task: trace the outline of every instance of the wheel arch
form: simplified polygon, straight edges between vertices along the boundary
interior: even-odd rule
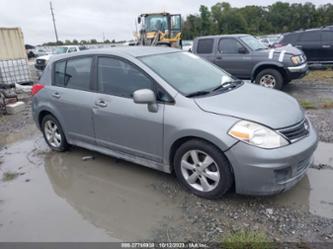
[[[271,62],[269,63],[261,63],[256,65],[252,71],[251,76],[251,81],[255,81],[256,78],[259,72],[265,69],[274,69],[280,72],[283,78],[284,82],[286,81],[287,77],[287,73],[283,67],[284,66],[280,63],[276,62]]]
[[[232,165],[227,157],[224,152],[227,149],[222,149],[221,146],[216,143],[216,141],[212,142],[212,139],[208,139],[204,137],[196,135],[187,135],[178,138],[171,144],[168,155],[168,160],[171,174],[173,171],[174,173],[174,157],[177,150],[181,145],[188,141],[193,140],[198,140],[203,141],[210,144],[218,149],[226,158],[228,160],[231,167],[232,172],[233,174],[233,169]]]

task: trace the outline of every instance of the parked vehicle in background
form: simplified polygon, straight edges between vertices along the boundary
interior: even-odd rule
[[[333,63],[333,30],[332,26],[328,26],[330,27],[311,29],[301,31],[297,31],[283,34],[278,42],[273,47],[279,47],[284,46],[288,44],[291,44],[296,47],[302,50],[305,54],[309,63],[319,63],[323,64],[328,63]]]
[[[50,51],[42,47],[37,47],[33,50],[34,56],[34,57],[38,57],[46,55],[51,53]]]
[[[27,44],[25,44],[25,48],[28,59],[35,57],[34,51],[35,47],[31,45]]]
[[[41,56],[37,57],[36,60],[35,64],[35,68],[39,70],[44,70],[49,60],[53,55],[57,55],[61,54],[78,52],[82,50],[84,50],[87,48],[80,46],[76,46],[72,45],[70,46],[66,46],[56,47],[51,53]]]
[[[191,40],[183,40],[182,43],[182,50],[190,52],[192,52],[193,41]]]
[[[206,198],[216,198],[221,196],[234,186],[237,193],[260,195],[266,195],[288,190],[301,180],[312,162],[318,139],[315,131],[296,99],[284,93],[268,89],[238,80],[223,70],[191,53],[171,48],[145,47],[124,47],[105,50],[80,52],[76,54],[53,57],[43,73],[39,84],[32,86],[32,107],[34,120],[43,133],[46,142],[54,151],[65,151],[69,144],[83,147],[169,173],[175,172],[180,182],[193,193]]]
[[[194,40],[192,52],[213,63],[240,79],[250,80],[255,83],[270,88],[281,89],[283,85],[294,79],[302,78],[308,72],[308,67],[304,53],[295,47],[289,46],[273,49],[268,48],[254,37],[246,34],[239,34],[237,35],[223,35],[199,37]]]
[[[273,47],[274,44],[277,43],[281,36],[280,34],[276,35],[271,35],[261,36],[257,37],[258,40],[268,47]]]

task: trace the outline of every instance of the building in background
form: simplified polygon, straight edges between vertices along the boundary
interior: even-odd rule
[[[23,34],[20,28],[6,28],[0,27],[0,84],[32,84],[31,74],[30,73],[27,56],[24,43],[24,39]]]

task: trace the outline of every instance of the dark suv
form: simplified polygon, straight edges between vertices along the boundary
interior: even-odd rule
[[[194,40],[192,52],[213,63],[240,79],[244,79],[253,81],[259,85],[271,88],[280,89],[291,80],[301,78],[307,73],[308,69],[305,55],[302,51],[292,46],[286,46],[278,48],[268,48],[253,36],[244,34],[237,34],[233,35],[223,35],[199,37]]]
[[[321,64],[329,63],[333,63],[333,28],[331,27],[312,29],[301,31],[297,31],[283,34],[281,38],[275,46],[276,47],[283,46],[289,44],[291,44],[296,47],[304,51],[304,52],[307,57],[309,63],[323,63]]]

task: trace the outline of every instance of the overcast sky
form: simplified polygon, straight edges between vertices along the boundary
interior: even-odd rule
[[[75,38],[79,40],[95,38],[100,41],[103,40],[103,32],[106,39],[128,40],[133,38],[133,31],[135,31],[135,19],[140,13],[165,11],[173,13],[179,13],[185,16],[194,13],[198,13],[199,6],[203,4],[209,7],[220,1],[216,0],[166,0],[162,1],[154,0],[52,0],[53,4],[58,32],[60,40],[73,39]],[[25,39],[25,43],[32,44],[37,44],[49,41],[54,41],[55,39],[49,5],[49,1],[45,0],[0,0],[0,27],[21,27],[23,31]],[[240,7],[246,5],[268,5],[276,1],[268,0],[249,0],[245,1],[237,0],[230,0],[231,6]],[[331,0],[312,0],[313,3],[317,5],[328,3]],[[296,1],[292,0],[289,2],[296,2],[301,3],[306,1]]]

